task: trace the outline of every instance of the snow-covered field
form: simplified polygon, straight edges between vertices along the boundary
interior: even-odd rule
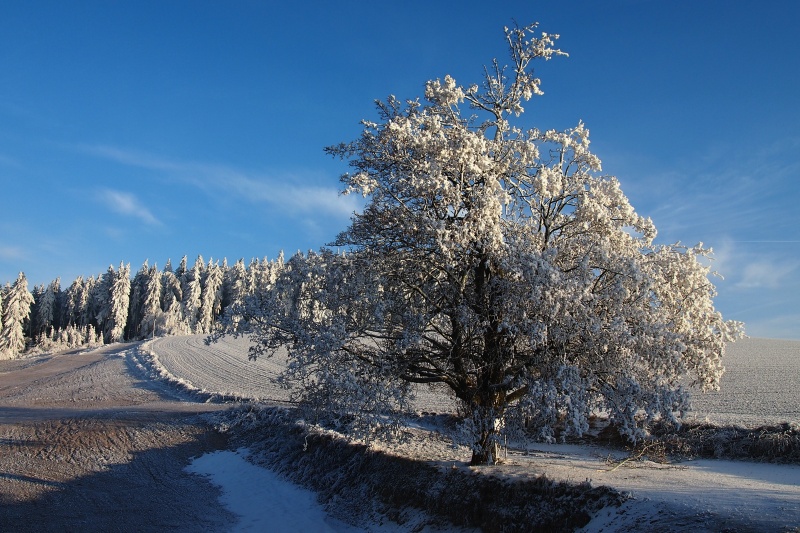
[[[726,371],[723,377],[720,391],[694,394],[692,419],[708,420],[716,424],[737,424],[749,426],[787,422],[800,423],[800,402],[796,396],[800,386],[800,341],[768,339],[744,339],[728,346],[724,360]],[[284,403],[290,400],[290,391],[277,386],[274,381],[286,363],[285,354],[278,354],[271,358],[261,357],[254,361],[248,360],[247,349],[250,344],[247,338],[226,337],[216,343],[207,346],[203,335],[160,338],[142,347],[151,353],[154,363],[164,377],[182,384],[188,389],[211,394]],[[419,412],[454,412],[455,405],[445,390],[419,387],[416,407]]]
[[[250,342],[246,337],[226,337],[207,346],[204,335],[192,335],[160,338],[146,344],[141,348],[152,356],[152,363],[163,377],[193,391],[236,398],[257,400],[280,404],[290,403],[291,391],[276,384],[274,380],[286,365],[286,354],[282,352],[270,357],[260,357],[254,361],[248,359],[247,352]],[[457,405],[443,387],[419,385],[417,389],[414,405],[418,412],[454,413]]]
[[[721,390],[695,396],[693,417],[700,420],[707,418],[710,422],[720,425],[737,424],[751,426],[789,422],[800,423],[800,400],[797,392],[800,388],[800,341],[752,338],[748,338],[729,345],[723,360],[726,370],[721,381]]]
[[[146,344],[140,349],[150,352],[153,358],[152,363],[162,376],[193,391],[230,397],[282,403],[288,402],[290,398],[290,391],[275,385],[274,380],[285,367],[287,359],[283,353],[272,357],[259,357],[256,361],[248,360],[247,352],[250,342],[247,338],[225,337],[218,342],[206,345],[204,335],[164,337]]]

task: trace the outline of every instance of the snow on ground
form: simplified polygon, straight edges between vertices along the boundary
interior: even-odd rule
[[[245,399],[259,400],[282,405],[290,402],[291,390],[280,387],[274,381],[286,366],[287,353],[283,350],[271,357],[262,356],[254,361],[247,358],[247,350],[251,344],[248,337],[225,337],[213,344],[205,345],[206,335],[191,335],[159,338],[144,345],[143,349],[152,355],[151,362],[164,377],[193,391]],[[416,387],[416,399],[412,404],[418,412],[454,413],[456,409],[455,400],[450,397],[445,386],[438,385],[420,385]]]
[[[247,352],[250,342],[246,337],[225,337],[218,342],[206,345],[206,335],[191,335],[160,338],[146,344],[143,349],[150,351],[153,356],[153,363],[163,376],[193,391],[283,404],[290,400],[290,391],[278,386],[273,381],[286,366],[286,353],[280,353],[272,357],[260,357],[254,361],[248,359]]]
[[[688,418],[695,420],[707,420],[718,425],[739,425],[754,426],[787,422],[800,423],[800,406],[796,391],[800,389],[800,341],[768,339],[744,339],[728,345],[723,362],[727,369],[722,379],[720,391],[704,393],[697,392],[693,400],[694,410]],[[226,337],[214,344],[206,345],[204,335],[161,338],[146,344],[144,349],[151,352],[154,364],[165,377],[192,390],[284,404],[289,401],[291,391],[277,386],[274,381],[286,364],[285,352],[251,361],[247,359],[248,337]],[[455,402],[442,387],[419,386],[417,390],[416,410],[420,412],[452,413],[456,410]]]
[[[363,531],[329,517],[317,500],[316,494],[288,482],[272,471],[256,466],[246,460],[248,453],[246,449],[234,451],[219,451],[205,454],[193,460],[185,471],[205,476],[222,490],[221,502],[232,512],[241,518],[231,531],[238,532],[250,532],[295,533],[301,531],[325,533],[354,533]]]
[[[674,464],[661,464],[648,461],[632,461],[614,468],[624,456],[621,451],[588,446],[534,444],[527,448],[511,447],[506,464],[492,469],[494,473],[511,477],[545,474],[551,479],[607,485],[632,494],[634,499],[620,510],[600,513],[584,530],[591,532],[654,530],[659,531],[731,530],[740,531],[790,531],[800,527],[800,466],[714,460],[695,460]],[[765,339],[746,339],[729,347],[724,363],[728,370],[720,392],[699,396],[695,399],[696,419],[708,419],[719,424],[757,425],[767,423],[800,423],[800,404],[795,397],[800,385],[800,342]],[[247,361],[247,339],[224,339],[219,345],[205,346],[202,336],[161,338],[148,346],[163,374],[200,390],[253,398],[270,399],[280,403],[288,399],[288,393],[271,382],[284,362],[279,358]],[[436,391],[423,390],[418,409],[430,412],[453,412],[452,400]],[[436,460],[431,440],[424,438],[416,449],[414,442],[396,446],[396,451],[429,460]],[[272,477],[245,482],[239,477],[238,486],[246,492],[256,486],[274,487]],[[208,472],[219,472],[240,460],[223,455],[208,467]],[[443,444],[441,460],[451,461],[454,450]],[[329,520],[326,527],[336,527]]]
[[[449,528],[427,524],[427,517],[421,512],[406,516],[407,520],[403,525],[386,520],[369,521],[362,527],[353,526],[329,516],[318,501],[316,493],[295,485],[278,474],[248,462],[249,449],[241,448],[236,451],[219,451],[205,454],[194,459],[184,470],[204,477],[223,491],[220,500],[227,510],[238,516],[238,521],[230,527],[232,532],[259,532],[282,533],[310,532],[319,533],[368,533],[372,532],[393,533],[478,533],[473,528]]]
[[[747,338],[728,345],[723,361],[726,371],[722,377],[720,390],[703,394],[696,394],[694,401],[694,411],[690,417],[698,420],[706,419],[717,425],[739,425],[754,426],[787,422],[800,423],[800,402],[796,393],[800,388],[800,341],[753,338]]]
[[[728,528],[733,531],[786,531],[800,526],[800,466],[704,459],[667,464],[644,461],[629,462],[615,469],[624,455],[618,451],[585,446],[535,444],[527,454],[510,452],[505,469],[516,469],[530,473],[544,473],[552,479],[578,481],[591,480],[593,485],[606,485],[634,495],[635,501],[620,513],[602,514],[586,527],[583,531],[599,531],[640,530],[658,516],[660,528],[667,526],[674,531],[691,531],[701,527],[706,530],[719,531]],[[605,460],[610,456],[618,461],[610,463]]]

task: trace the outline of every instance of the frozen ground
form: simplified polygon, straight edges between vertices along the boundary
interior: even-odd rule
[[[201,336],[159,339],[150,344],[111,345],[98,350],[0,362],[0,530],[19,531],[164,531],[259,531],[265,517],[252,514],[273,506],[267,515],[291,528],[294,520],[314,517],[322,522],[297,527],[316,530],[357,531],[324,515],[291,484],[245,461],[243,452],[233,452],[196,415],[229,408],[227,404],[204,402],[210,396],[259,398],[273,404],[286,404],[290,394],[270,381],[280,370],[281,359],[246,360],[246,341],[227,339],[221,344],[206,347]],[[531,478],[545,473],[550,479],[609,485],[635,496],[622,509],[598,514],[585,531],[796,531],[800,524],[800,466],[702,460],[671,464],[624,460],[624,452],[589,446],[552,445],[510,446],[505,465],[481,469],[467,467],[468,449],[453,447],[448,439],[423,426],[411,428],[415,436],[403,445],[384,445],[384,451],[460,469],[513,478]],[[701,417],[727,424],[731,421],[752,424],[773,421],[798,423],[796,392],[800,383],[800,342],[752,339],[733,346],[726,361],[728,373],[721,392],[696,401]],[[420,412],[452,412],[453,404],[437,392],[425,390],[417,407]],[[282,504],[287,515],[279,521],[275,518]],[[384,530],[385,524],[364,529]],[[185,394],[186,389],[204,394]]]
[[[0,531],[17,532],[70,531],[222,531],[237,518],[219,502],[219,490],[208,482],[181,470],[191,457],[223,447],[226,443],[197,418],[198,413],[218,410],[224,406],[178,400],[173,387],[141,377],[131,366],[129,357],[136,345],[113,345],[89,352],[42,356],[24,360],[0,361]]]
[[[348,532],[384,530],[380,527],[356,529],[325,516],[313,496],[270,472],[245,461],[242,454],[227,450],[228,442],[209,425],[204,415],[228,410],[231,404],[205,402],[165,380],[153,379],[137,343],[112,345],[88,352],[75,351],[0,362],[0,532],[125,531],[150,532],[175,531],[326,531]],[[404,532],[411,529],[398,527],[389,531]],[[224,365],[217,371],[226,374]]]
[[[552,479],[578,482],[589,480],[596,485],[607,485],[631,493],[635,498],[618,512],[597,516],[585,531],[695,531],[699,529],[714,531],[791,531],[800,526],[800,466],[714,460],[696,460],[673,464],[661,464],[648,461],[630,461],[614,468],[626,456],[617,450],[583,446],[537,444],[527,448],[511,446],[505,465],[494,468],[496,473],[511,477],[545,474]],[[800,342],[765,339],[747,339],[730,347],[725,362],[728,369],[722,391],[695,399],[696,418],[727,424],[755,425],[780,422],[800,423],[800,404],[795,397],[800,385]],[[234,395],[287,400],[268,379],[280,371],[281,359],[247,362],[245,339],[227,339],[221,344],[207,348],[199,336],[158,340],[148,347],[164,374],[198,389]],[[425,460],[460,463],[468,457],[468,451],[455,449],[444,441],[438,443],[428,434],[400,446],[390,446],[392,451]],[[453,410],[445,396],[445,408],[437,407],[437,393],[425,390],[419,404],[419,411],[438,412]],[[208,372],[204,369],[223,364],[235,365],[237,370]],[[205,360],[217,357],[214,363]]]

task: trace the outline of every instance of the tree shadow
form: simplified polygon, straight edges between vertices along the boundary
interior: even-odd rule
[[[587,524],[593,514],[605,507],[619,507],[627,497],[608,487],[594,487],[589,483],[570,483],[551,480],[544,476],[523,476],[518,479],[507,479],[496,473],[495,467],[472,468],[462,464],[443,464],[371,449],[363,444],[351,442],[334,433],[297,423],[298,412],[273,409],[250,410],[242,406],[240,419],[248,421],[239,428],[233,428],[231,447],[245,446],[251,451],[250,460],[285,476],[291,481],[316,492],[329,514],[345,522],[374,514],[404,524],[419,510],[431,517],[434,527],[478,528],[488,532],[571,531]]]
[[[0,454],[0,530],[19,532],[66,531],[136,531],[140,532],[185,531],[223,531],[229,529],[238,519],[219,504],[220,490],[201,477],[185,472],[184,468],[192,458],[207,452],[226,448],[226,439],[209,428],[190,429],[188,424],[177,421],[163,425],[183,433],[183,442],[175,445],[157,445],[143,450],[129,451],[127,462],[113,464],[98,472],[89,472],[64,481],[54,481],[42,479],[50,467],[56,472],[64,462],[64,446],[56,450],[51,449],[40,461],[37,474],[25,473],[25,468],[8,453]],[[126,428],[134,427],[134,432],[124,431],[116,435],[112,430],[110,439],[124,440],[126,435],[133,435],[132,441],[123,443],[121,450],[124,455],[127,446],[141,446],[135,440],[142,437],[135,430],[146,425],[128,424]],[[42,442],[13,439],[17,449],[38,447]],[[121,422],[108,418],[109,427]],[[93,442],[87,449],[92,453],[97,443]],[[38,496],[26,499],[31,493]]]

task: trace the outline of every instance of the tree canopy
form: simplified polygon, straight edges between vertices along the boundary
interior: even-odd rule
[[[674,421],[688,408],[688,386],[718,387],[725,344],[740,335],[741,324],[724,321],[712,304],[715,295],[704,246],[654,245],[656,230],[651,220],[636,213],[614,177],[602,174],[600,159],[589,150],[589,131],[583,123],[564,131],[525,128],[521,120],[526,102],[543,91],[531,63],[567,54],[553,47],[558,35],[533,36],[536,25],[504,30],[512,62],[506,67],[495,59],[484,71],[482,84],[462,86],[449,76],[426,83],[423,101],[392,98],[377,103],[378,121],[364,121],[360,138],[325,150],[348,161],[353,170],[341,177],[346,193],[361,193],[369,202],[333,244],[347,253],[322,252],[296,256],[285,265],[271,290],[251,298],[236,324],[252,328],[258,341],[254,355],[289,345],[291,362],[285,378],[300,382],[299,396],[321,416],[366,434],[388,424],[387,413],[404,408],[413,383],[443,383],[463,403],[473,442],[473,464],[495,463],[500,433],[526,428],[540,438],[583,433],[593,412],[604,411],[628,438],[640,438],[654,419]]]

